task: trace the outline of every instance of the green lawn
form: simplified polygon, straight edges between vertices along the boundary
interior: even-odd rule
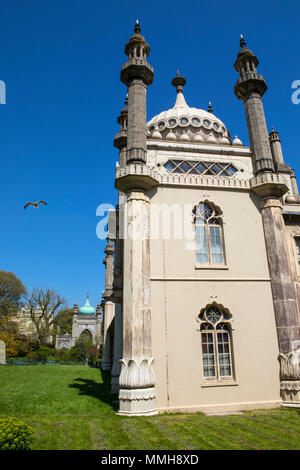
[[[122,450],[152,449],[156,450],[209,449],[300,449],[300,410],[280,408],[268,411],[260,410],[253,412],[246,412],[242,415],[215,416],[209,417],[201,413],[191,414],[164,414],[146,418],[116,416],[110,393],[109,374],[100,373],[99,369],[82,366],[47,366],[0,366],[0,417],[17,417],[34,428],[35,438],[32,448],[39,450],[95,450],[99,449]]]

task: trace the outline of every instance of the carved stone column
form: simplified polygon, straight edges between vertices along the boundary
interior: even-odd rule
[[[152,356],[151,343],[151,313],[150,280],[149,226],[150,214],[149,199],[143,191],[128,191],[125,221],[127,229],[126,237],[124,241],[124,273],[123,328],[123,356],[121,362],[121,371],[119,381],[120,386],[119,397],[119,414],[134,415],[149,415],[156,414],[155,405],[155,379],[153,367],[154,360]]]
[[[281,388],[281,394],[284,401],[300,402],[300,321],[298,311],[296,294],[291,274],[286,243],[285,229],[283,217],[281,212],[282,206],[279,199],[273,198],[267,198],[261,202],[263,223],[271,282],[274,308],[280,355],[279,353]]]
[[[101,365],[102,370],[111,370],[112,365],[111,348],[111,336],[109,330],[109,328],[113,320],[114,316],[114,303],[111,301],[106,301],[104,304],[104,339],[102,356]]]
[[[122,309],[120,304],[115,304],[114,328],[114,347],[113,362],[111,372],[111,393],[119,393],[119,379],[121,367],[120,361],[122,357],[122,339],[123,341],[122,334]]]

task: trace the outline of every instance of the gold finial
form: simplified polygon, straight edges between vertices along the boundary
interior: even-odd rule
[[[136,19],[136,25],[135,23],[134,31],[136,34],[140,34],[141,30],[139,23],[138,19],[137,21]]]
[[[209,101],[208,112],[213,113],[213,110],[211,101]]]
[[[242,48],[246,47],[246,43],[244,38],[242,34],[240,36],[240,47]]]

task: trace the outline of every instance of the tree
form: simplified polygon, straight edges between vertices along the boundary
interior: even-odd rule
[[[59,332],[60,335],[68,334],[72,334],[72,329],[73,313],[73,309],[68,308],[60,311],[59,312],[55,317],[54,322],[54,324],[57,328],[58,325],[60,329]]]
[[[40,345],[47,346],[49,343],[49,339],[53,325],[55,316],[65,305],[65,299],[53,290],[40,288],[34,288],[30,297],[27,299],[26,308],[29,312],[32,321],[35,326],[36,330],[37,339]]]
[[[6,315],[0,318],[0,340],[4,341],[6,346],[6,351],[7,357],[21,357],[25,356],[38,348],[38,343],[32,339],[23,334],[19,330],[19,322],[15,322],[15,315]]]
[[[81,334],[79,338],[76,340],[75,345],[72,349],[71,354],[77,358],[77,360],[83,361],[89,356],[89,352],[93,346],[92,339],[90,335],[86,335],[85,333]]]
[[[0,340],[4,341],[6,347],[6,351],[7,357],[14,357],[18,355],[18,344],[17,339],[18,327],[16,322],[12,320],[12,315],[3,315],[0,320]]]
[[[16,314],[20,306],[23,304],[24,298],[27,293],[26,289],[19,278],[12,272],[0,271],[0,318],[6,315]]]

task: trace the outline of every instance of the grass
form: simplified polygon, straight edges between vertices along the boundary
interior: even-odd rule
[[[0,417],[17,417],[34,428],[35,436],[32,448],[36,450],[137,450],[141,449],[168,450],[192,450],[227,449],[300,450],[300,411],[296,409],[288,409],[284,408],[246,412],[241,415],[215,416],[207,416],[201,413],[189,414],[163,414],[151,417],[136,418],[122,417],[115,414],[116,405],[112,403],[109,374],[101,372],[97,369],[83,366],[0,366]]]

